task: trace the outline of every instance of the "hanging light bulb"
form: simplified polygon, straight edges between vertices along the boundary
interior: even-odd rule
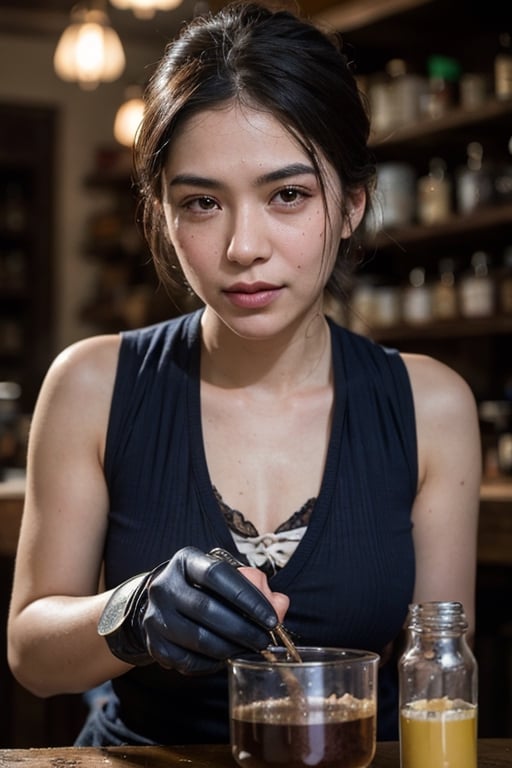
[[[125,93],[126,99],[117,111],[114,122],[114,136],[119,143],[128,147],[132,147],[134,143],[137,131],[142,120],[144,109],[144,102],[142,98],[142,91],[140,87],[135,85],[127,88]]]
[[[124,10],[128,9],[132,10],[135,16],[142,19],[146,19],[151,18],[155,15],[156,11],[166,11],[175,9],[180,6],[183,0],[110,0],[112,5],[117,8]]]
[[[58,76],[65,81],[76,81],[83,89],[94,90],[100,82],[109,82],[118,79],[124,70],[125,64],[125,54],[120,40],[115,30],[111,27],[107,14],[102,10],[76,6],[71,12],[71,24],[65,29],[60,38],[54,56],[54,67]]]

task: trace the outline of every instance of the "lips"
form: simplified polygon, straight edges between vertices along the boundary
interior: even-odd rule
[[[254,309],[265,307],[274,301],[281,293],[282,287],[262,282],[250,283],[236,283],[224,291],[225,294],[231,303],[239,308]]]

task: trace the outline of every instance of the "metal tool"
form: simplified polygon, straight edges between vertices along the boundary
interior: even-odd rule
[[[295,645],[291,639],[288,632],[280,622],[274,629],[269,631],[272,641],[275,646],[283,645],[285,647],[293,661],[301,663],[302,661],[301,657]],[[209,551],[209,555],[219,560],[224,561],[236,568],[244,567],[248,567],[229,552],[222,548],[218,547]],[[262,651],[266,657],[267,652]]]

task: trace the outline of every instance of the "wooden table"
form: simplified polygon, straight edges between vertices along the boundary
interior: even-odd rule
[[[231,756],[229,747],[224,745],[198,745],[179,747],[141,747],[77,748],[73,747],[42,749],[0,749],[0,768],[234,768],[236,764]],[[484,739],[479,741],[479,753],[478,768],[512,768],[512,739]],[[397,742],[379,743],[375,757],[371,768],[399,768],[399,751]]]

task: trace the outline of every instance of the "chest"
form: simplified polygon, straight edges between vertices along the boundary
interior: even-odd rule
[[[331,387],[322,387],[307,394],[279,399],[249,399],[244,395],[205,386],[202,392],[201,412],[205,453],[210,479],[219,492],[226,504],[242,513],[260,532],[272,531],[300,508],[309,498],[317,496],[321,486],[331,432],[333,395]]]

